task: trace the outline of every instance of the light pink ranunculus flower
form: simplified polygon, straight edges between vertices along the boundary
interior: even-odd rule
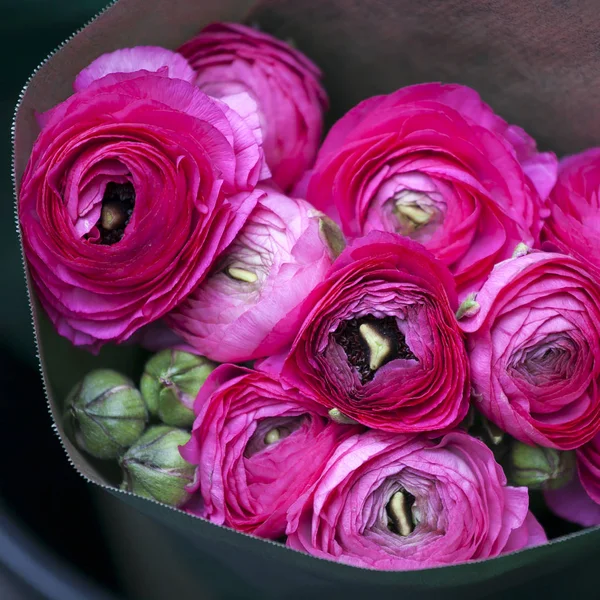
[[[184,57],[177,53],[161,47],[147,46],[137,46],[130,48],[125,48],[101,55],[80,72],[76,78],[73,86],[75,91],[82,91],[95,81],[113,73],[129,73],[141,71],[145,71],[162,74],[170,78],[181,79],[193,83],[195,79],[195,72]]]
[[[287,546],[319,557],[331,559],[355,566],[384,570],[413,570],[494,557],[502,553],[544,543],[547,539],[542,528],[530,512],[527,488],[507,486],[506,477],[486,445],[465,433],[452,432],[437,440],[424,436],[405,436],[375,431],[355,435],[342,442],[331,457],[316,484],[295,503],[288,512]]]
[[[580,153],[560,160],[558,180],[552,192],[549,204],[551,212],[541,236],[562,252],[575,256],[584,262],[600,279],[600,148],[593,148]]]
[[[463,86],[432,83],[403,88],[391,94],[367,99],[351,110],[332,127],[319,152],[307,190],[307,200],[340,222],[344,233],[350,238],[375,230],[395,232],[422,243],[453,272],[460,295],[477,289],[496,263],[509,257],[518,243],[537,244],[547,209],[544,204],[556,179],[557,161],[553,153],[538,153],[534,141],[519,127],[509,125],[491,110],[472,89]]]
[[[600,430],[600,288],[597,281],[576,258],[561,254],[535,251],[498,264],[476,297],[478,308],[459,322],[467,335],[467,347],[471,362],[472,392],[478,409],[505,432],[526,443],[566,450],[575,449],[592,439]]]
[[[237,23],[215,23],[208,26],[178,50],[198,72],[196,84],[209,95],[221,98],[227,102],[230,95],[242,92],[248,92],[257,103],[263,131],[266,158],[276,183],[285,191],[289,191],[307,169],[312,166],[321,140],[323,125],[323,114],[327,106],[327,96],[320,82],[321,72],[307,57],[287,44],[269,35]]]
[[[222,365],[211,374],[202,387],[195,403],[196,418],[190,442],[181,449],[182,456],[189,462],[198,466],[195,482],[190,488],[194,494],[187,511],[219,524],[224,524],[240,531],[274,539],[283,535],[286,527],[286,513],[291,504],[316,480],[323,466],[342,440],[356,432],[359,428],[339,425],[327,419],[327,410],[295,390],[284,390],[279,382],[261,373],[230,365]]]
[[[586,527],[600,525],[600,434],[597,434],[592,440],[576,450],[577,464],[577,473],[570,483],[560,489],[544,491],[544,495],[548,505],[559,517]]]
[[[138,328],[163,316],[199,285],[217,257],[233,240],[257,202],[259,194],[253,191],[259,179],[268,176],[256,132],[232,109],[183,80],[143,71],[129,74],[114,73],[97,80],[39,118],[43,128],[35,144],[19,190],[19,216],[24,249],[38,297],[59,333],[77,345],[95,348],[108,341],[121,342],[129,338]]]
[[[289,317],[297,333],[285,356],[272,357],[262,362],[259,368],[279,376],[290,385],[301,389],[329,409],[335,409],[366,426],[401,433],[445,430],[457,426],[467,413],[469,396],[469,363],[462,334],[455,315],[457,303],[453,280],[448,270],[419,244],[395,234],[380,232],[374,232],[354,241],[334,262],[324,281],[313,290],[302,305],[298,316]]]
[[[293,340],[297,327],[294,317],[300,304],[323,279],[333,260],[343,241],[341,234],[334,223],[303,200],[291,199],[267,185],[256,189],[261,198],[232,245],[221,255],[212,272],[190,296],[167,316],[167,322],[177,334],[201,354],[219,362],[240,362],[270,355],[279,351]]]

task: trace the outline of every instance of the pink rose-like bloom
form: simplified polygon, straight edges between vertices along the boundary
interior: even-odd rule
[[[180,450],[187,462],[198,465],[195,483],[190,488],[195,494],[186,510],[218,524],[224,524],[241,531],[268,538],[277,538],[284,534],[286,526],[286,512],[291,505],[317,478],[323,466],[341,441],[356,432],[358,428],[339,425],[328,420],[326,410],[295,390],[284,390],[280,383],[264,374],[231,365],[222,365],[211,374],[202,387],[195,403],[196,418],[190,442]]]
[[[314,289],[302,306],[300,326],[287,356],[268,359],[259,367],[272,373],[279,372],[286,382],[303,390],[328,408],[336,408],[348,417],[370,427],[397,432],[439,431],[457,425],[467,414],[469,393],[469,366],[463,339],[455,315],[457,303],[452,277],[447,269],[418,244],[394,234],[374,232],[356,241],[335,261],[324,282]]]
[[[307,169],[313,164],[322,135],[324,111],[327,107],[327,96],[320,83],[321,72],[307,57],[280,40],[251,28],[236,23],[213,23],[177,50],[186,58],[198,73],[196,84],[209,95],[227,100],[230,95],[247,91],[257,103],[263,131],[266,158],[274,179],[283,190],[289,191]]]
[[[492,111],[473,89],[457,85],[423,84],[401,89],[391,94],[367,99],[351,110],[333,126],[320,150],[307,191],[307,200],[340,222],[346,236],[356,237],[373,230],[396,232],[422,243],[453,272],[460,293],[476,290],[496,263],[511,256],[516,244],[523,242],[531,246],[538,242],[543,218],[547,213],[544,203],[556,179],[556,158],[552,153],[539,154],[534,141],[520,128],[509,125]]]
[[[551,213],[542,234],[544,239],[549,241],[562,252],[576,256],[600,278],[600,148],[593,148],[579,154],[562,159],[559,166],[558,181],[552,192],[550,203]]]
[[[177,53],[161,47],[145,46],[139,46],[131,48],[123,48],[110,53],[103,54],[77,75],[73,86],[75,91],[80,91],[88,87],[95,81],[113,73],[129,73],[141,71],[147,71],[162,74],[171,78],[180,79],[193,83],[196,77],[195,72],[184,57]]]
[[[552,511],[562,518],[586,527],[600,525],[600,433],[589,442],[576,450],[578,473],[567,486],[556,490],[551,490],[544,492],[546,501]]]
[[[167,322],[183,339],[201,354],[220,362],[241,362],[276,353],[291,342],[296,332],[292,316],[297,307],[323,278],[332,263],[334,256],[324,232],[324,216],[303,200],[292,199],[269,187],[263,187],[261,198],[234,242],[219,259],[212,273],[186,300],[167,316]],[[277,331],[277,326],[284,318],[286,323]],[[338,228],[331,221],[327,220],[331,227]]]
[[[319,557],[332,559],[355,566],[384,570],[412,570],[494,557],[502,553],[544,543],[547,539],[543,530],[528,509],[529,503],[527,488],[508,487],[501,467],[495,462],[493,454],[482,442],[464,433],[449,433],[437,441],[424,436],[404,436],[375,431],[357,434],[342,442],[328,462],[318,482],[292,506],[288,514],[287,546]]]
[[[252,191],[260,177],[268,176],[256,131],[227,105],[209,97],[188,82],[144,71],[131,74],[112,74],[96,81],[39,118],[43,128],[34,147],[20,187],[19,213],[24,249],[39,299],[59,333],[78,345],[97,347],[106,341],[124,341],[142,326],[161,317],[188,295],[205,276],[218,254],[229,245],[256,204],[259,194]]]
[[[577,448],[592,439],[600,429],[600,288],[581,262],[569,256],[544,252],[534,252],[498,264],[476,298],[479,309],[474,315],[463,319],[460,324],[466,333],[471,366],[473,393],[478,409],[504,431],[526,443],[566,450]]]

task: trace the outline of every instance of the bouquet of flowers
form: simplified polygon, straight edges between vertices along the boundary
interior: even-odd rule
[[[111,487],[173,507],[191,528],[201,519],[320,558],[374,570],[407,571],[487,559],[547,543],[542,516],[549,512],[586,528],[600,523],[600,150],[593,148],[558,160],[553,151],[541,152],[527,131],[505,120],[473,89],[461,84],[421,83],[365,98],[325,128],[328,95],[319,69],[296,40],[277,39],[255,24],[214,21],[174,49],[142,43],[98,53],[69,79],[72,90],[63,100],[36,112],[37,134],[18,184],[18,221],[29,281],[34,294],[36,327],[61,336],[60,350],[43,360],[46,377],[59,362],[72,365],[66,376],[50,384],[57,427],[83,475]]]

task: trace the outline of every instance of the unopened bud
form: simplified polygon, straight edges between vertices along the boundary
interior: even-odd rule
[[[153,426],[127,451],[120,461],[124,476],[121,489],[174,506],[181,506],[189,499],[190,493],[185,489],[194,479],[195,466],[184,460],[179,451],[179,447],[187,443],[191,437],[189,433],[183,430],[166,426]]]
[[[200,356],[182,351],[167,349],[158,353],[148,361],[141,379],[141,391],[151,413],[157,417],[166,424],[181,427],[188,427],[192,425],[194,420],[193,406],[197,395],[205,380],[217,365]]]
[[[479,312],[480,308],[479,304],[476,300],[476,292],[468,295],[465,299],[460,305],[457,311],[456,315],[457,321],[465,317],[470,317],[475,315]]]
[[[148,415],[145,403],[140,393],[134,386],[133,382],[120,373],[107,369],[99,369],[89,373],[71,392],[66,400],[65,415],[65,426],[67,433],[79,447],[95,457],[105,459],[116,458],[140,437],[146,426]]]
[[[539,489],[548,490],[561,488],[570,481],[574,474],[576,466],[576,460],[575,453],[571,451],[564,451],[536,446],[530,446],[521,442],[514,440],[507,456],[507,475],[512,485],[529,487],[531,489]]]

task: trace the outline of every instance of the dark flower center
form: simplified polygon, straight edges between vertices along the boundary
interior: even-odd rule
[[[386,512],[388,519],[387,527],[391,531],[396,534],[403,536],[408,536],[414,531],[415,523],[412,514],[412,508],[415,501],[415,497],[402,488],[394,493],[386,506]]]
[[[333,335],[334,341],[345,350],[348,361],[356,370],[360,376],[363,384],[373,379],[377,370],[382,366],[395,359],[407,359],[418,360],[407,344],[403,333],[399,331],[396,320],[393,316],[379,319],[367,314],[367,316],[342,322]]]
[[[120,183],[109,182],[106,187],[102,202],[101,216],[96,225],[100,235],[99,243],[105,245],[111,245],[119,242],[122,238],[132,215],[135,203],[135,190],[133,184],[129,183],[119,184]]]

